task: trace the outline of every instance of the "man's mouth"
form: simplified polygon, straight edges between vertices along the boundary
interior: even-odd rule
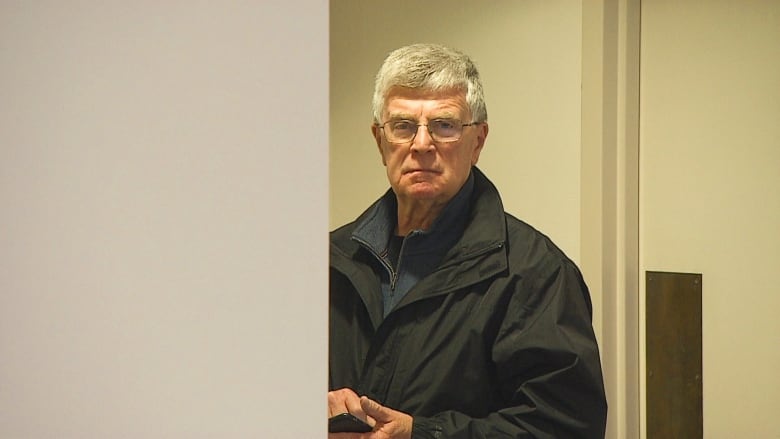
[[[416,169],[411,169],[404,171],[405,174],[420,173],[439,173],[439,172],[433,169],[429,169],[415,168]]]

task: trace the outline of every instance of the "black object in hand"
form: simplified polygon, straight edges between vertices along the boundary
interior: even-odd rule
[[[347,432],[358,432],[360,433],[372,431],[372,427],[360,419],[349,413],[340,413],[342,414],[335,415],[329,418],[328,430],[330,433]]]

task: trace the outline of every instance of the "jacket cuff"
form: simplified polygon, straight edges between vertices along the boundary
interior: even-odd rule
[[[412,439],[440,439],[444,438],[443,430],[442,426],[435,421],[435,419],[431,418],[415,416],[413,419]]]

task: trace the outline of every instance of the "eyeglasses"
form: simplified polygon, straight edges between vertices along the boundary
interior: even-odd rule
[[[460,139],[464,128],[468,126],[479,125],[481,122],[475,122],[464,124],[458,119],[434,119],[429,121],[428,124],[420,124],[415,121],[399,119],[387,121],[380,125],[388,141],[392,143],[407,143],[413,141],[421,126],[425,126],[434,141],[443,143],[450,142],[454,142]]]

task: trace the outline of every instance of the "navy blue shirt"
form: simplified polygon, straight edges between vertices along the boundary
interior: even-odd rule
[[[388,191],[361,223],[357,224],[352,237],[370,252],[384,269],[381,286],[384,310],[384,316],[387,316],[413,286],[436,269],[447,252],[460,238],[467,223],[469,206],[474,184],[474,177],[472,173],[456,195],[447,204],[429,230],[414,230],[404,237],[395,236],[397,220],[397,200],[393,191]]]

